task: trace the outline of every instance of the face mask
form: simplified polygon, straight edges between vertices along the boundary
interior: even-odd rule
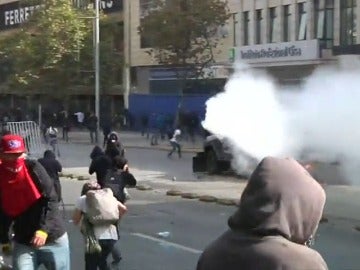
[[[14,160],[2,160],[2,166],[6,169],[14,173],[16,173],[20,172],[23,168],[25,164],[25,158],[18,158]]]

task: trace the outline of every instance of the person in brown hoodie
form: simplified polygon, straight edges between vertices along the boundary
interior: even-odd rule
[[[228,219],[229,230],[208,246],[200,257],[197,266],[197,270],[233,270],[237,269],[250,270],[322,270],[328,269],[325,262],[319,253],[308,246],[314,236],[321,218],[326,198],[325,192],[318,182],[309,174],[303,166],[293,159],[289,158],[283,159],[271,157],[266,157],[261,161],[252,174],[240,200],[239,209]]]

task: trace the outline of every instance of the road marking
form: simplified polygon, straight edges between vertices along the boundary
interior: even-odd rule
[[[176,248],[196,254],[200,254],[203,252],[200,250],[194,249],[189,247],[178,244],[161,239],[148,235],[140,233],[131,233],[131,235],[139,237],[145,239],[160,243],[160,244],[164,244]]]

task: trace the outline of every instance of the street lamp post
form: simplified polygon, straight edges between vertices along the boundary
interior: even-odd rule
[[[125,109],[129,109],[129,104],[130,84],[130,78],[131,56],[131,0],[125,0],[123,1],[124,9],[124,56],[123,85],[123,89],[124,105]]]
[[[100,25],[99,27],[100,0],[95,0],[95,114],[98,120],[97,122],[96,133],[96,138],[99,138],[100,122],[100,65],[99,60],[100,54],[99,50],[100,40]]]

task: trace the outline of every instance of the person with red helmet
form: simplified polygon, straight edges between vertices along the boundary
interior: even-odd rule
[[[9,227],[13,224],[14,239],[13,237],[14,249],[12,253],[14,269],[37,269],[38,265],[43,264],[47,269],[70,270],[69,241],[64,222],[59,213],[58,199],[53,180],[52,180],[43,167],[38,161],[26,159],[26,149],[23,138],[19,135],[7,134],[2,137],[0,141],[0,241],[3,250],[8,249],[10,241],[9,236]]]

